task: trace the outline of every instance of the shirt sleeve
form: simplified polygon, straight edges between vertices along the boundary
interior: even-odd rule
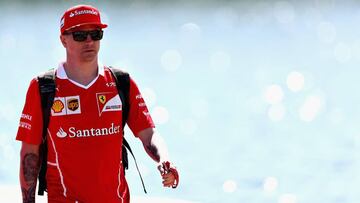
[[[36,79],[33,79],[30,83],[27,93],[24,107],[21,116],[20,120],[17,134],[16,139],[17,140],[25,142],[29,144],[34,144],[39,145],[42,141],[42,128],[43,124],[42,115],[41,103],[38,83]]]
[[[129,127],[135,136],[137,136],[139,132],[147,128],[154,128],[155,126],[144,100],[135,82],[131,77],[130,79],[130,87],[129,100],[130,106],[128,119],[127,123]]]

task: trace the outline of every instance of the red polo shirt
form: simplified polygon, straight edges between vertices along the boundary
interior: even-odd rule
[[[48,148],[48,167],[47,172],[48,196],[49,200],[60,200],[64,202],[121,202],[125,203],[129,202],[129,192],[122,168],[121,159],[122,131],[122,104],[116,88],[115,82],[110,71],[102,66],[98,69],[99,74],[89,85],[85,86],[69,79],[61,63],[56,72],[56,90],[54,102],[52,107],[47,136]],[[29,87],[24,108],[22,114],[16,139],[31,144],[41,144],[42,136],[42,113],[37,79],[33,79]],[[131,78],[130,87],[130,109],[127,123],[134,135],[147,128],[153,128],[154,124],[143,99],[135,82]]]

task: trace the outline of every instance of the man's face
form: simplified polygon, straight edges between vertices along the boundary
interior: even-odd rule
[[[81,35],[81,31],[85,31],[86,32],[100,30],[99,28],[98,28],[94,25],[84,25],[67,31],[63,34],[60,37],[61,41],[63,45],[66,49],[68,59],[77,61],[82,62],[90,62],[97,59],[97,55],[100,48],[100,40],[93,40],[89,33],[84,41],[75,41],[72,33],[77,32]]]

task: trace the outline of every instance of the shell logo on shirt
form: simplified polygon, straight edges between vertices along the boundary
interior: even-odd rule
[[[55,113],[59,113],[64,109],[64,105],[62,101],[58,99],[55,99],[52,106],[52,111]]]
[[[81,112],[80,97],[78,96],[69,96],[67,97],[56,97],[55,96],[53,105],[51,109],[51,115],[54,116],[60,116],[76,114],[80,114]]]
[[[100,117],[103,112],[120,111],[122,110],[122,103],[120,98],[117,92],[103,92],[101,93],[97,93],[96,95],[99,113]]]

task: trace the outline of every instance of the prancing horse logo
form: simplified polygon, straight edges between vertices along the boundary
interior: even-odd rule
[[[101,103],[104,104],[106,103],[106,96],[104,95],[99,95],[98,98]]]

